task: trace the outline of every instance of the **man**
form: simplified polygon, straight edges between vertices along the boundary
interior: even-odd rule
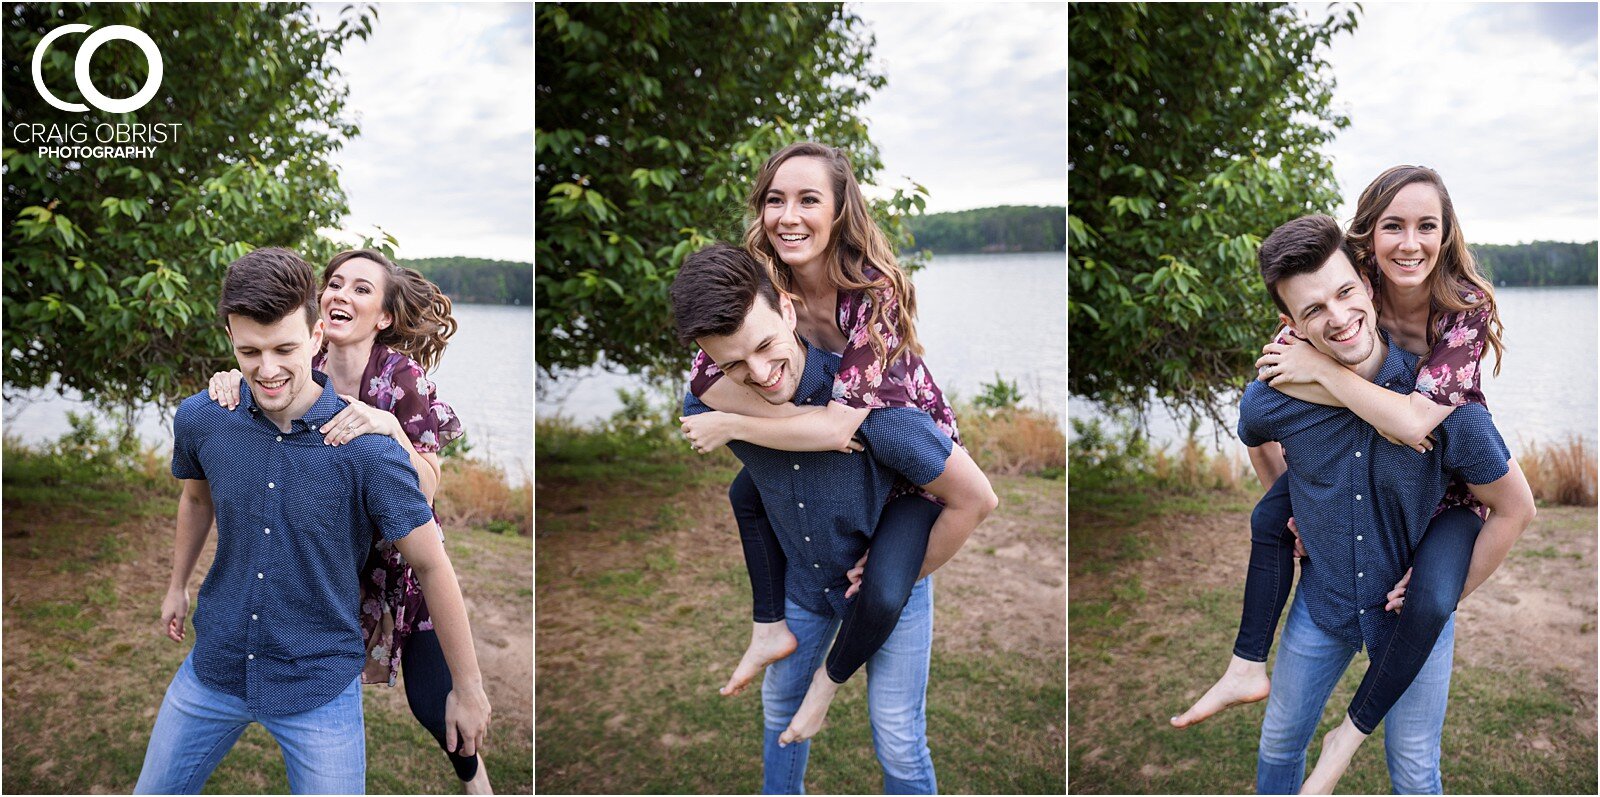
[[[1470,555],[1463,598],[1490,575],[1535,514],[1530,490],[1482,404],[1458,406],[1435,431],[1436,446],[1426,454],[1390,443],[1348,409],[1301,402],[1258,381],[1251,383],[1241,400],[1239,434],[1246,446],[1282,443],[1296,521],[1307,555],[1280,647],[1260,742],[1257,789],[1261,793],[1300,792],[1306,752],[1328,697],[1356,650],[1364,644],[1375,661],[1388,644],[1397,616],[1385,610],[1388,587],[1401,579],[1452,474],[1462,477],[1491,512]],[[1263,278],[1281,312],[1280,321],[1323,353],[1366,379],[1401,394],[1413,391],[1419,358],[1391,344],[1378,325],[1370,294],[1356,271],[1338,223],[1328,216],[1307,216],[1278,227],[1261,245],[1259,261]],[[1443,628],[1433,646],[1414,681],[1387,715],[1385,740],[1392,786],[1397,793],[1440,793],[1439,750],[1453,655],[1453,595],[1443,607],[1405,606],[1404,612],[1436,612]],[[1318,765],[1301,793],[1329,793],[1365,735],[1346,714],[1343,724],[1327,736]]]
[[[762,689],[765,718],[764,793],[802,794],[810,731],[794,735],[818,692],[837,688],[818,665],[846,609],[847,573],[868,548],[880,513],[899,477],[920,485],[947,501],[943,513],[926,501],[928,526],[959,517],[966,534],[996,505],[994,494],[975,463],[918,408],[873,409],[858,429],[867,452],[782,452],[734,440],[727,443],[754,479],[787,562],[785,616],[798,644],[794,653],[770,665]],[[696,342],[729,378],[761,386],[759,393],[769,403],[824,407],[830,400],[840,358],[805,344],[796,333],[796,315],[788,297],[779,295],[762,267],[741,249],[718,244],[687,257],[671,289],[679,339]],[[925,733],[925,700],[932,635],[932,583],[927,577],[917,579],[893,632],[866,664],[869,711],[886,793],[937,793],[936,779]],[[686,416],[712,409],[690,394],[684,399]]]
[[[477,664],[460,589],[408,456],[389,436],[364,435],[342,446],[326,446],[319,428],[347,405],[310,366],[322,343],[314,274],[308,265],[286,249],[260,249],[229,265],[217,307],[244,377],[239,412],[230,412],[200,393],[184,401],[175,416],[172,472],[184,484],[178,510],[174,562],[161,618],[168,637],[181,643],[188,606],[186,585],[215,517],[218,537],[214,561],[202,585],[194,618],[196,644],[179,669],[160,705],[136,793],[197,793],[250,721],[261,722],[282,748],[294,793],[364,793],[365,742],[360,685],[364,649],[360,625],[358,572],[377,532],[392,541],[413,566],[427,599],[455,686],[446,703],[447,745],[470,757],[482,743],[490,712]]]

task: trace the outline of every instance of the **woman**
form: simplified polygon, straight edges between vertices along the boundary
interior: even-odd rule
[[[787,146],[766,160],[748,202],[752,217],[744,235],[744,247],[773,273],[776,286],[795,299],[799,333],[814,346],[842,355],[832,403],[823,409],[769,404],[744,385],[725,379],[703,351],[695,358],[690,390],[718,411],[682,419],[684,433],[702,454],[734,439],[790,451],[844,450],[871,408],[914,407],[924,410],[955,443],[943,474],[920,492],[907,485],[890,497],[872,537],[872,553],[851,573],[861,591],[843,619],[842,631],[780,742],[785,744],[811,738],[819,729],[836,689],[881,646],[895,625],[916,581],[951,558],[997,501],[985,478],[960,445],[954,414],[922,363],[914,326],[915,294],[886,237],[873,221],[844,151],[807,141]],[[750,646],[721,694],[737,695],[764,666],[793,652],[797,641],[784,622],[783,558],[752,480],[742,470],[729,489],[752,583],[754,618]]]
[[[439,448],[463,434],[459,421],[450,406],[438,400],[425,372],[435,366],[455,329],[450,300],[416,270],[401,268],[374,250],[354,250],[336,255],[324,268],[320,307],[326,344],[312,366],[328,375],[330,387],[350,404],[320,429],[328,445],[340,445],[366,433],[390,436],[402,444],[418,474],[420,488],[432,503],[440,480]],[[362,682],[394,684],[403,660],[407,699],[414,716],[445,747],[445,700],[452,688],[450,674],[413,571],[392,544],[377,538],[363,571],[362,627],[369,655]],[[467,793],[491,793],[486,769],[477,755],[467,757],[445,750]],[[231,410],[239,403],[240,372],[230,371],[212,377],[209,394]]]
[[[1363,191],[1347,237],[1357,255],[1357,267],[1371,284],[1380,325],[1394,344],[1423,358],[1414,392],[1399,395],[1366,380],[1290,334],[1265,347],[1258,377],[1289,395],[1314,403],[1348,407],[1393,443],[1429,450],[1428,434],[1459,405],[1485,402],[1479,387],[1480,363],[1486,345],[1495,349],[1497,373],[1502,352],[1501,325],[1490,284],[1478,272],[1440,175],[1423,167],[1398,166],[1385,171]],[[1476,544],[1486,511],[1459,480],[1450,485],[1413,557],[1414,566],[1392,593],[1386,609],[1397,610],[1410,601],[1383,650],[1369,652],[1372,662],[1341,726],[1328,735],[1316,767],[1303,786],[1304,793],[1330,793],[1353,754],[1415,678],[1427,656],[1382,655],[1400,643],[1413,650],[1430,651],[1465,590],[1469,571],[1491,572],[1505,552]],[[1226,707],[1267,697],[1266,653],[1292,581],[1294,539],[1287,480],[1279,477],[1252,514],[1252,548],[1244,612],[1232,662],[1223,678],[1173,725],[1185,728]],[[1283,473],[1282,450],[1252,452],[1263,473]]]

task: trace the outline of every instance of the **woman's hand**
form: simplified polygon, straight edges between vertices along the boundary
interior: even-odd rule
[[[1256,361],[1259,380],[1273,386],[1296,383],[1317,383],[1327,368],[1340,366],[1309,343],[1290,334],[1286,336],[1288,343],[1270,343],[1263,347],[1263,356]]]
[[[243,377],[242,372],[237,369],[233,369],[228,371],[215,373],[211,378],[208,385],[208,396],[219,405],[231,411],[236,408],[240,401],[241,384]]]
[[[739,439],[737,431],[741,416],[735,414],[713,410],[695,415],[680,417],[681,431],[687,439],[694,450],[702,454],[709,453],[735,439]]]
[[[342,398],[350,404],[317,430],[325,434],[324,444],[337,446],[349,442],[362,434],[377,434],[394,438],[409,450],[410,444],[398,419],[393,414],[366,404],[353,397],[340,394]]]
[[[1407,586],[1412,573],[1412,569],[1408,568],[1404,576],[1387,595],[1387,602],[1385,606],[1385,611],[1393,611],[1398,614],[1403,607],[1404,598]]]
[[[864,573],[864,567],[870,553],[870,548],[858,561],[855,566],[846,572],[846,576],[850,584],[845,593],[844,597],[848,599],[854,596],[860,589],[862,577]]]

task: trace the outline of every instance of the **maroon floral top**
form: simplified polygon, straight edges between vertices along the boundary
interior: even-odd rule
[[[858,409],[877,409],[895,407],[914,407],[928,413],[937,427],[957,444],[961,443],[954,413],[920,357],[907,351],[893,362],[888,362],[871,346],[872,302],[865,291],[838,291],[836,323],[847,340],[833,389],[833,401]],[[884,309],[883,318],[875,325],[884,345],[885,353],[893,350],[901,341],[895,327],[899,312],[898,297],[880,272],[869,267],[864,271],[867,278],[877,283],[871,290]],[[699,397],[724,374],[709,357],[701,350],[696,355],[691,368],[690,391]],[[891,497],[919,491],[914,487],[901,485]],[[922,491],[923,496],[938,502],[932,495]]]
[[[412,569],[392,543],[375,534],[373,547],[362,569],[361,621],[368,661],[362,675],[362,683],[384,683],[394,687],[404,644],[413,630],[433,630],[420,586]],[[396,416],[417,453],[434,453],[462,434],[461,425],[452,408],[436,398],[435,387],[420,364],[405,355],[376,342],[362,375],[359,400]],[[328,355],[321,353],[313,360],[313,369],[322,370]]]
[[[1480,364],[1487,341],[1490,316],[1490,303],[1481,291],[1466,291],[1461,297],[1472,306],[1465,310],[1442,315],[1434,324],[1435,344],[1420,366],[1415,390],[1440,405],[1457,407],[1472,403],[1486,406],[1486,399],[1480,388]],[[1470,491],[1465,482],[1453,477],[1434,516],[1454,506],[1466,507],[1486,520],[1489,511]]]

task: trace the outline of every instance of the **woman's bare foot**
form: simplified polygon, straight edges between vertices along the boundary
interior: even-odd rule
[[[836,683],[827,675],[826,668],[822,667],[817,670],[801,706],[792,719],[788,727],[780,736],[779,743],[780,747],[810,739],[821,730],[825,716],[840,685]]]
[[[1220,711],[1233,706],[1265,699],[1270,694],[1270,680],[1267,675],[1265,662],[1249,661],[1234,654],[1224,675],[1188,710],[1179,716],[1173,717],[1170,721],[1173,726],[1180,729],[1189,727],[1202,721]]]
[[[1347,714],[1340,725],[1325,735],[1321,753],[1312,772],[1301,787],[1300,794],[1333,794],[1335,787],[1347,768],[1355,752],[1368,736],[1360,731]]]
[[[773,662],[792,654],[797,647],[797,640],[788,629],[785,621],[780,620],[773,623],[753,623],[750,643],[730,679],[719,691],[723,696],[733,696],[741,693],[761,670]]]
[[[473,779],[463,783],[463,793],[471,795],[492,795],[493,792],[482,757],[479,754],[476,773]]]

